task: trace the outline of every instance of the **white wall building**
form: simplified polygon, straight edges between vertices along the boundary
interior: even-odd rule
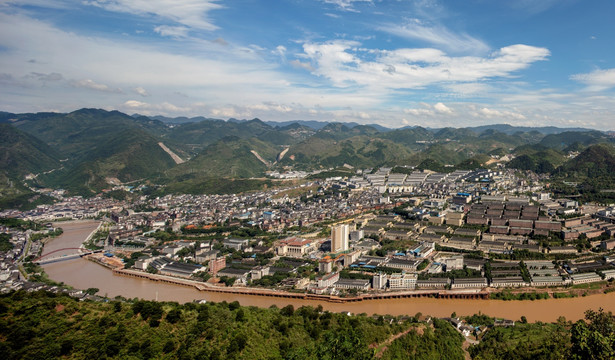
[[[331,234],[331,252],[340,252],[345,251],[349,249],[349,225],[345,224],[346,225],[340,225],[332,227]]]

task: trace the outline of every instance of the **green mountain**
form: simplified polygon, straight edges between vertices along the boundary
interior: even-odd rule
[[[273,131],[272,127],[257,119],[244,122],[229,122],[221,120],[207,119],[202,121],[194,123],[186,123],[175,126],[169,134],[168,138],[177,142],[181,142],[189,146],[197,152],[227,136],[234,136],[245,139],[260,136]]]
[[[277,156],[283,149],[278,146],[260,140],[256,138],[244,139],[234,136],[228,136],[208,146],[196,156],[189,161],[164,172],[165,182],[182,181],[200,177],[204,178],[217,177],[239,178],[262,177],[275,161]]]
[[[555,149],[548,148],[542,145],[524,145],[515,149],[514,153],[518,156],[511,161],[506,165],[511,168],[522,170],[530,170],[539,173],[550,173],[554,171],[554,169],[563,164],[566,160],[565,153]]]
[[[476,138],[479,134],[469,129],[458,129],[449,127],[441,129],[434,133],[434,137],[440,139],[446,139],[463,140],[472,138]]]
[[[22,178],[27,174],[37,174],[41,172],[48,171],[60,167],[59,153],[37,138],[22,131],[9,124],[0,124],[0,171],[11,176],[18,176]]]
[[[579,179],[588,178],[612,178],[615,183],[615,164],[615,145],[609,144],[597,144],[589,147],[582,152],[576,157],[565,162],[562,166],[557,169],[558,173],[566,173],[571,177]]]
[[[557,134],[546,135],[540,142],[540,145],[551,148],[554,148],[562,150],[574,144],[577,146],[582,145],[587,146],[600,143],[609,142],[613,142],[613,138],[606,135],[605,133],[597,131],[570,131]]]
[[[388,163],[396,163],[409,156],[411,152],[403,146],[389,140],[363,135],[350,137],[337,141],[337,137],[344,138],[344,136],[331,132],[317,134],[300,143],[290,147],[284,159],[279,164],[283,166],[293,166],[299,169],[312,169],[338,167],[346,164],[356,167],[371,167]]]
[[[392,130],[374,126],[351,123],[327,123],[300,121],[276,124],[264,122],[258,119],[225,121],[200,117],[174,119],[136,115],[130,116],[117,111],[82,109],[66,114],[52,113],[22,114],[0,113],[0,123],[15,127],[3,128],[4,144],[3,182],[17,188],[16,180],[28,173],[42,173],[29,183],[33,186],[62,187],[76,194],[91,195],[118,182],[148,182],[180,190],[199,191],[212,185],[215,178],[236,179],[260,178],[269,170],[311,170],[341,167],[345,164],[360,168],[409,165],[439,169],[451,169],[445,164],[469,168],[493,163],[492,158],[514,153],[516,157],[509,165],[515,168],[543,172],[558,171],[576,176],[582,172],[563,167],[566,154],[571,151],[581,151],[596,143],[614,141],[605,134],[597,131],[566,131],[554,128],[522,128],[500,125],[471,128],[453,128],[431,129],[412,127]],[[241,188],[264,185],[246,182],[236,183],[231,188]]]
[[[411,147],[417,147],[417,141],[429,141],[434,139],[434,134],[428,130],[421,127],[410,128],[400,129],[381,134],[380,137],[382,138]]]
[[[173,159],[158,144],[162,139],[155,134],[164,131],[162,123],[141,118],[135,119],[121,112],[92,109],[82,109],[68,114],[58,114],[51,116],[18,118],[14,125],[44,141],[65,160],[61,170],[41,176],[37,179],[40,185],[66,188],[82,195],[95,193],[108,186],[108,179],[116,178],[123,182],[128,182],[149,177],[175,165]],[[171,150],[181,152],[175,148]]]
[[[615,161],[615,145],[609,144],[597,144],[589,147],[574,158],[567,161],[562,165],[553,171],[553,178],[556,183],[554,190],[560,193],[564,196],[573,195],[580,195],[582,201],[595,201],[609,203],[615,201]],[[576,186],[564,185],[566,181],[576,183]]]
[[[41,203],[49,202],[49,198],[39,195],[31,190],[24,184],[24,180],[27,175],[38,175],[44,172],[52,171],[61,167],[58,154],[46,144],[40,140],[6,123],[1,123],[0,128],[0,208],[31,208]]]

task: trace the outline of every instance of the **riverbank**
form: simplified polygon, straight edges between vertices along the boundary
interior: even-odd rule
[[[99,295],[111,298],[118,296],[151,300],[172,301],[183,303],[199,300],[218,302],[229,302],[238,301],[241,305],[263,307],[292,305],[296,308],[307,305],[315,307],[320,306],[329,311],[374,314],[404,315],[413,316],[418,312],[438,317],[448,317],[454,312],[459,316],[470,316],[480,312],[489,316],[510,319],[518,319],[523,315],[530,321],[555,322],[561,315],[570,320],[583,319],[585,311],[589,309],[596,310],[601,307],[608,311],[615,311],[615,292],[570,298],[537,300],[533,301],[509,301],[482,299],[434,297],[433,296],[372,298],[366,301],[338,302],[326,301],[318,297],[300,295],[296,297],[266,296],[226,290],[235,288],[216,287],[217,291],[201,291],[189,283],[177,284],[171,282],[155,281],[142,277],[128,276],[116,273],[109,269],[86,259],[75,259],[43,266],[50,279],[64,283],[77,289],[100,288]],[[98,223],[92,223],[87,226],[77,223],[74,227],[64,224],[65,233],[49,243],[62,249],[65,238],[73,239],[79,236],[82,241],[97,227]]]
[[[466,291],[444,290],[438,291],[428,290],[406,291],[363,294],[359,296],[351,297],[343,297],[328,295],[323,295],[300,292],[293,292],[262,288],[244,287],[224,287],[202,282],[174,277],[149,273],[140,271],[125,269],[112,269],[113,273],[117,275],[130,276],[149,280],[153,281],[192,287],[200,291],[270,297],[300,299],[332,302],[335,303],[348,303],[372,300],[397,299],[410,298],[429,297],[443,299],[484,299],[488,298],[488,292],[482,291]],[[110,265],[95,261],[108,268]]]

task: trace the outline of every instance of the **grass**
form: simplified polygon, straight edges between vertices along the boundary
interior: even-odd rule
[[[601,281],[599,282],[588,283],[582,284],[572,285],[571,288],[574,289],[583,289],[594,290],[603,288],[608,283],[605,281]]]
[[[309,186],[296,188],[283,191],[280,192],[273,196],[274,199],[283,198],[284,196],[288,196],[290,198],[294,198],[299,197],[305,194],[307,194],[311,191],[316,191],[318,188],[317,184],[312,186]]]

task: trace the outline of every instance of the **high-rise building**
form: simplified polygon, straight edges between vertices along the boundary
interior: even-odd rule
[[[345,251],[349,249],[349,225],[340,225],[332,227],[331,235],[331,252],[340,252]]]
[[[226,257],[222,256],[221,257],[214,259],[210,260],[209,265],[209,272],[213,274],[215,276],[218,272],[226,267]]]
[[[350,240],[356,242],[357,242],[364,238],[364,230],[353,230],[355,231],[350,231]]]

